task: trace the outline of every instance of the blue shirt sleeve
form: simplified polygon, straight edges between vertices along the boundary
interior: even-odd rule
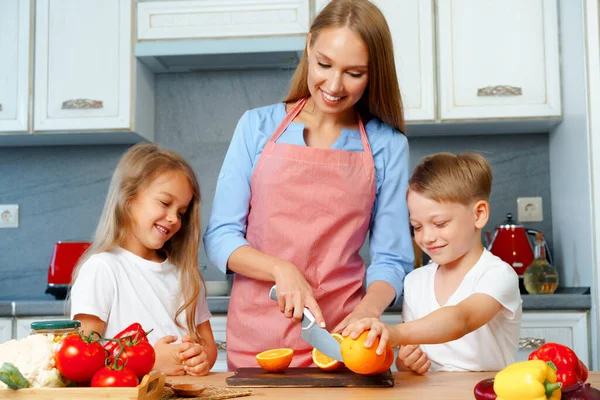
[[[383,137],[377,138],[374,134],[370,135],[371,146],[373,150],[377,173],[378,189],[372,214],[369,242],[371,259],[371,263],[367,270],[366,279],[367,288],[372,282],[379,280],[384,281],[393,286],[396,291],[395,304],[402,296],[404,277],[414,268],[414,252],[410,234],[408,209],[406,199],[409,175],[409,151],[408,142],[405,136],[386,125],[382,124],[378,128],[386,133]]]
[[[210,262],[216,265],[218,269],[225,273],[229,257],[237,248],[249,244],[245,238],[250,200],[250,186],[256,149],[251,127],[250,114],[248,110],[239,121],[224,160],[218,179],[210,220],[203,238],[206,253]]]

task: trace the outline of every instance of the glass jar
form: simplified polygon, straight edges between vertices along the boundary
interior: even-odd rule
[[[73,333],[78,333],[82,322],[75,320],[43,320],[39,321],[35,321],[31,323],[31,334],[40,334],[53,335],[53,340],[56,342],[60,341],[63,337]]]

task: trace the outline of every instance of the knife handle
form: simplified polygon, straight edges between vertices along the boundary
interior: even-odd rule
[[[271,289],[270,290],[269,295],[270,299],[277,301],[276,289],[276,285],[273,285]]]

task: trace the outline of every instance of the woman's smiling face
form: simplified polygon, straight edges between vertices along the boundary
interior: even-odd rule
[[[319,109],[325,113],[337,114],[345,111],[354,106],[363,95],[368,84],[368,50],[362,39],[355,33],[347,27],[341,28],[329,28],[321,31],[312,46],[308,48],[309,61],[307,83],[312,98]]]

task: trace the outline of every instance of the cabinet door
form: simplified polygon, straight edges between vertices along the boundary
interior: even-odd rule
[[[387,20],[393,40],[396,69],[405,112],[405,118],[408,122],[431,121],[435,120],[435,107],[434,36],[434,18],[432,0],[371,0],[379,8]],[[316,0],[315,9],[318,14],[330,0]]]
[[[0,65],[0,132],[24,132],[28,131],[29,112],[30,60],[31,5],[30,0],[2,0],[0,4],[0,56],[1,60]]]
[[[210,320],[214,338],[217,345],[218,352],[217,359],[212,369],[211,368],[211,372],[227,372],[227,364],[226,341],[226,316],[213,316]]]
[[[434,50],[433,31],[434,33],[432,0],[373,0],[385,16],[391,32],[394,45],[394,54],[397,74],[405,112],[406,122],[431,121],[435,120]]]
[[[309,18],[309,0],[263,0],[259,2],[252,0],[220,0],[216,1],[198,0],[188,1],[164,1],[142,2],[137,3],[138,17],[138,41],[149,40],[249,37],[306,34],[308,30]]]
[[[548,311],[546,312],[524,312],[522,320],[520,334],[520,344],[517,356],[517,361],[522,361],[526,360],[530,353],[545,343],[554,342],[569,346],[585,364],[589,366],[589,353],[587,312],[560,312]]]
[[[130,128],[131,74],[132,65],[131,36],[131,0],[38,0],[36,4],[34,131],[61,131],[114,130]]]
[[[11,318],[0,318],[0,344],[12,339],[12,323],[13,319]]]
[[[557,5],[556,0],[489,0],[483,1],[461,0],[438,0],[437,5],[440,94],[442,120],[548,117],[559,117],[561,113],[559,66]]]

